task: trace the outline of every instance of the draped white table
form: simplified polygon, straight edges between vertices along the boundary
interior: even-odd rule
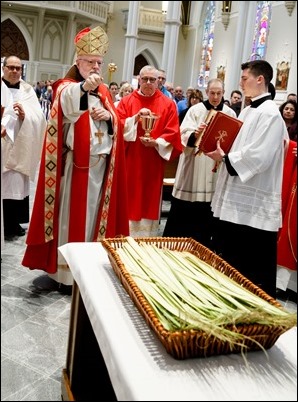
[[[110,377],[117,399],[121,401],[289,401],[297,401],[297,328],[293,328],[282,335],[271,349],[267,351],[267,355],[262,351],[247,353],[247,364],[240,354],[236,354],[184,360],[176,360],[166,352],[163,346],[150,329],[114,273],[106,253],[100,243],[70,243],[58,248],[68,263],[79,291]],[[77,329],[71,324],[70,335]],[[69,348],[73,347],[70,341]]]

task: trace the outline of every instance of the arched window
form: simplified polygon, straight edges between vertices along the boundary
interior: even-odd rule
[[[267,45],[268,41],[269,31],[271,20],[271,14],[272,8],[271,1],[257,1],[257,9],[255,25],[253,42],[252,51],[250,59],[251,60],[261,59],[264,60],[266,55]]]
[[[215,1],[210,1],[207,6],[206,11],[203,34],[201,53],[199,74],[198,81],[198,88],[202,89],[206,88],[208,83],[212,56],[214,36],[215,14]]]

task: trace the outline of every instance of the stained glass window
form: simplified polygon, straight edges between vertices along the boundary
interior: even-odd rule
[[[200,65],[198,81],[198,88],[206,88],[208,83],[212,56],[214,36],[215,14],[215,1],[210,1],[207,5],[204,26],[202,44],[200,59]]]
[[[253,41],[252,52],[250,60],[265,59],[267,47],[269,31],[271,20],[271,12],[272,8],[271,1],[258,1],[257,3],[256,22],[255,20],[254,36]]]

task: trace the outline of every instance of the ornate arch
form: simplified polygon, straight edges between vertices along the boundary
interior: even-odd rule
[[[1,57],[6,57],[11,55],[15,55],[22,60],[30,61],[30,56],[28,44],[28,38],[30,43],[32,46],[32,40],[28,36],[26,29],[23,25],[20,20],[14,22],[13,19],[8,17],[1,22]]]
[[[151,65],[157,68],[159,67],[159,65],[157,61],[157,59],[153,54],[150,49],[149,49],[144,46],[144,47],[139,48],[137,54],[135,58],[134,71],[133,75],[134,74],[135,76],[139,74],[140,69],[146,65]]]

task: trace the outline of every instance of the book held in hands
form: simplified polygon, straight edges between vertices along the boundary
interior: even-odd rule
[[[222,112],[211,109],[207,115],[205,122],[207,125],[202,134],[197,140],[195,144],[198,148],[197,154],[206,153],[216,150],[217,146],[217,141],[220,140],[220,145],[224,152],[228,153],[243,123],[238,119],[228,115]]]

